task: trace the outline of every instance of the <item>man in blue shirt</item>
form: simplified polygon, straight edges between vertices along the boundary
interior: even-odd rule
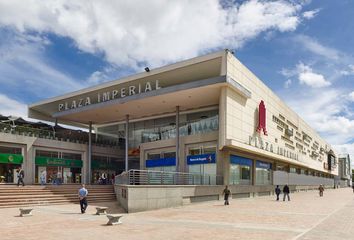
[[[87,200],[88,191],[85,187],[85,184],[82,184],[82,188],[79,189],[78,194],[80,202],[81,212],[82,214],[85,213],[86,209],[88,205]]]

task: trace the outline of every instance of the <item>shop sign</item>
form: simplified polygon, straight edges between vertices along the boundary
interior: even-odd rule
[[[47,166],[57,166],[70,167],[81,168],[83,165],[82,160],[70,159],[51,158],[49,157],[36,157],[35,159],[35,163],[36,165]]]
[[[266,110],[265,105],[263,100],[262,99],[259,105],[259,109],[258,111],[259,115],[258,122],[257,132],[259,132],[259,133],[263,130],[264,135],[269,135],[267,134],[266,125]]]
[[[101,169],[106,169],[108,168],[108,164],[107,163],[103,163],[98,161],[92,161],[91,164],[91,169],[98,169],[96,170]]]
[[[256,161],[256,168],[271,169],[272,165],[273,164],[261,161]]]
[[[65,111],[70,109],[74,109],[89,105],[103,102],[107,102],[113,100],[143,93],[155,90],[161,89],[161,87],[158,80],[155,80],[155,82],[151,82],[149,81],[143,84],[141,83],[120,88],[121,89],[115,89],[110,91],[102,92],[97,93],[96,97],[84,96],[80,98],[71,101],[63,102],[58,104],[58,112]]]
[[[244,157],[234,155],[230,155],[230,163],[233,164],[248,166],[252,167],[252,162],[253,162],[252,160]]]
[[[131,148],[133,149],[129,149],[128,152],[128,156],[140,156],[140,149],[138,148]]]
[[[172,157],[170,158],[151,159],[147,159],[145,163],[147,168],[155,167],[166,166],[175,166],[176,164],[176,158],[174,157]]]
[[[216,154],[214,153],[210,154],[206,154],[196,155],[188,155],[187,158],[187,163],[188,165],[199,164],[203,164],[216,163]]]
[[[295,160],[299,160],[298,154],[295,153],[282,147],[272,145],[274,144],[264,140],[260,137],[254,136],[256,137],[249,136],[249,145],[269,152]]]
[[[4,163],[17,164],[22,164],[23,162],[23,156],[19,154],[6,154],[0,153],[0,163]]]

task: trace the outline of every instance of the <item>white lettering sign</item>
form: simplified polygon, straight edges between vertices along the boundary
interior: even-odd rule
[[[108,91],[97,93],[97,98],[93,98],[94,102],[93,100],[92,102],[90,97],[86,97],[64,102],[65,103],[59,103],[58,106],[58,111],[65,111],[71,109],[79,108],[85,106],[93,104],[98,103],[109,101],[119,98],[123,98],[127,96],[130,96],[142,93],[143,92],[147,92],[155,90],[161,89],[161,87],[158,80],[156,80],[154,84],[151,82],[147,82],[143,84],[139,83],[140,84],[132,85],[130,86],[112,90],[113,91]]]
[[[263,139],[257,136],[254,137],[250,136],[249,137],[249,145],[253,146],[260,149],[270,152],[275,153],[282,156],[296,160],[298,160],[298,154],[292,152],[281,147],[277,146],[276,148],[276,152],[273,151],[273,144],[269,142],[264,141]]]

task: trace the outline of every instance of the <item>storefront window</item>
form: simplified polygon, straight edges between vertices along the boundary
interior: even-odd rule
[[[236,185],[249,185],[251,184],[252,160],[250,159],[238,156],[231,155],[230,158],[230,175],[229,184]]]
[[[73,153],[69,153],[63,152],[62,154],[62,158],[65,159],[69,159],[82,160],[82,155],[80,154]]]
[[[176,152],[165,152],[162,154],[164,158],[175,158],[176,156]]]
[[[203,184],[207,182],[211,184],[211,185],[216,184],[216,146],[210,146],[206,147],[204,146],[199,147],[190,147],[188,151],[189,155],[187,157],[187,161],[188,169],[189,173],[194,173],[193,177],[194,178],[190,180],[192,184]]]
[[[82,174],[81,172],[83,163],[82,162],[82,154],[78,153],[72,153],[52,151],[42,150],[36,150],[36,154],[35,163],[36,164],[35,173],[36,182],[44,184],[46,183],[55,184],[82,183]]]
[[[197,155],[201,154],[201,148],[190,148],[189,151],[189,155]]]
[[[176,152],[164,152],[160,153],[149,153],[147,154],[146,167],[147,169],[157,171],[162,171],[175,172],[176,170]]]
[[[294,167],[290,167],[289,170],[290,173],[297,173],[297,169]]]
[[[138,148],[141,143],[143,143],[176,138],[176,116],[169,116],[160,118],[152,119],[136,122],[129,123],[129,149]],[[190,135],[201,134],[218,130],[218,110],[203,111],[192,113],[180,113],[180,136],[185,136]],[[97,129],[99,139],[105,140],[109,136],[113,136],[117,135],[117,138],[110,140],[116,140],[125,137],[125,123],[101,127]]]
[[[147,155],[147,159],[160,159],[161,157],[160,153],[148,153]]]
[[[256,185],[270,185],[272,184],[271,177],[272,173],[271,164],[266,162],[260,161],[256,161]]]
[[[22,150],[21,148],[0,146],[0,183],[12,183],[16,182],[17,170],[21,165],[23,162]]]
[[[22,150],[21,148],[11,147],[0,146],[0,153],[9,154],[22,154]]]
[[[276,164],[276,171],[283,171],[287,172],[287,166],[285,165],[280,164]]]

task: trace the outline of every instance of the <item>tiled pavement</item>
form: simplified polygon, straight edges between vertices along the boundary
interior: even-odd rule
[[[201,239],[205,240],[214,239],[288,239],[295,240],[319,239],[323,240],[354,239],[354,194],[350,188],[325,190],[324,197],[320,198],[317,192],[311,191],[292,194],[290,202],[274,201],[273,197],[263,197],[251,199],[235,199],[230,202],[231,206],[223,206],[222,201],[194,204],[182,207],[130,214],[125,214],[122,225],[114,226],[106,226],[107,218],[103,216],[96,216],[94,206],[90,205],[87,214],[80,214],[78,205],[59,205],[36,207],[32,217],[18,217],[18,208],[6,209],[0,209],[0,240],[24,239],[28,240],[35,239],[57,240],[70,239],[84,240],[111,239],[123,239],[136,240],[140,239],[173,240]],[[112,213],[118,213],[122,211],[115,203],[103,203],[99,205],[108,205]]]

